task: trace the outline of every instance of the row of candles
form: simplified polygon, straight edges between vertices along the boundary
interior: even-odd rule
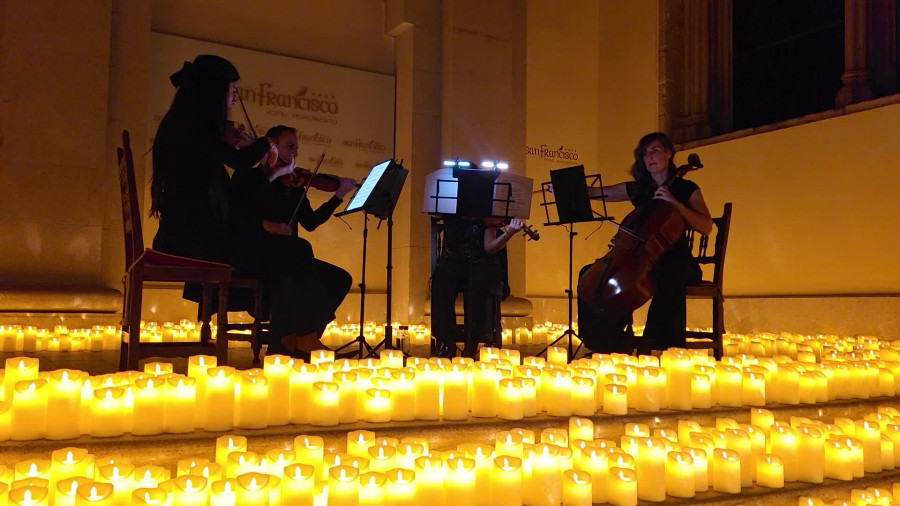
[[[709,428],[689,420],[679,420],[676,427],[652,427],[638,423],[626,423],[621,438],[599,438],[590,419],[570,417],[567,428],[544,428],[539,434],[524,428],[497,432],[491,444],[463,443],[450,450],[433,449],[426,438],[376,437],[376,433],[360,429],[347,434],[346,448],[327,448],[321,436],[297,435],[292,446],[259,453],[250,450],[244,436],[222,436],[217,439],[214,459],[198,457],[180,459],[174,471],[154,465],[139,466],[116,457],[98,458],[81,448],[64,448],[52,452],[49,459],[31,459],[0,467],[0,495],[6,495],[9,505],[116,505],[120,504],[223,505],[449,505],[460,504],[489,505],[576,506],[604,503],[633,506],[639,501],[664,502],[668,497],[689,498],[708,490],[734,494],[754,485],[778,489],[788,482],[823,483],[825,478],[847,481],[900,466],[900,411],[891,407],[879,407],[861,419],[837,418],[831,423],[800,417],[777,421],[766,409],[752,409],[749,425],[721,417]],[[880,488],[859,493],[873,505],[892,494]]]
[[[799,506],[891,506],[895,503],[893,498],[896,497],[900,498],[900,483],[893,482],[890,489],[879,487],[868,487],[864,489],[850,489],[848,499],[835,499],[828,502],[818,497],[800,496],[798,502]]]
[[[214,356],[190,356],[186,375],[174,373],[172,363],[148,362],[143,370],[95,376],[76,370],[39,371],[39,359],[23,357],[7,359],[0,384],[0,440],[69,439],[84,434],[108,438],[128,433],[140,435],[189,432],[198,429],[214,431],[284,425],[290,423],[330,426],[342,423],[423,420],[466,420],[469,416],[517,420],[543,413],[553,416],[590,416],[599,412],[621,416],[631,410],[655,412],[665,408],[686,410],[725,406],[764,406],[768,403],[809,404],[841,399],[893,396],[900,385],[900,362],[863,359],[854,355],[820,362],[797,362],[785,357],[726,356],[718,363],[700,350],[667,349],[661,356],[595,355],[568,363],[565,348],[549,348],[547,357],[522,357],[513,349],[481,348],[479,362],[461,356],[453,359],[409,357],[406,361],[398,350],[381,350],[379,359],[335,360],[332,351],[317,351],[309,363],[279,355],[265,356],[264,367],[240,371],[228,366],[218,366]]]
[[[810,360],[813,355],[818,359],[823,355],[834,351],[845,352],[861,349],[875,350],[894,347],[890,342],[882,342],[872,337],[842,337],[831,335],[814,336],[786,333],[760,333],[756,334],[726,334],[722,341],[725,356],[748,354],[760,357],[788,356],[795,360]],[[65,351],[88,351],[119,350],[120,327],[96,325],[90,328],[69,329],[64,325],[58,325],[51,329],[17,325],[0,326],[0,352]],[[180,323],[141,322],[141,340],[145,342],[170,342],[195,341],[199,340],[200,324],[183,319]],[[546,345],[564,333],[567,325],[548,321],[529,328],[521,327],[502,330],[502,346]],[[359,324],[331,322],[322,335],[323,344],[333,347],[344,345],[362,334],[370,344],[375,345],[384,338],[384,326],[373,322],[366,322],[361,333]],[[404,325],[392,323],[395,349],[407,349],[411,346],[429,346],[431,341],[430,329],[424,325]],[[573,344],[580,344],[576,336]],[[634,329],[640,334],[642,327]],[[577,332],[577,322],[573,327]]]
[[[0,352],[75,351],[97,351],[118,350],[120,346],[120,327],[96,325],[90,328],[69,329],[66,325],[58,325],[51,329],[17,325],[0,326]],[[200,324],[185,320],[178,323],[141,322],[141,342],[183,342],[198,341],[200,337]],[[502,333],[502,345],[543,345],[549,343],[564,332],[565,325],[548,323],[527,328],[505,329]],[[428,347],[431,342],[430,329],[424,325],[403,325],[393,322],[394,348],[407,350],[411,346]],[[360,325],[351,323],[339,324],[333,322],[326,327],[321,339],[324,344],[331,347],[339,347],[355,339],[360,333]],[[362,335],[372,347],[383,339],[385,327],[368,321],[363,327]],[[210,330],[215,336],[215,324]]]

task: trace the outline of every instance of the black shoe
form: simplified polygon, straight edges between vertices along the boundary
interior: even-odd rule
[[[455,344],[450,344],[441,342],[436,345],[434,356],[440,358],[455,358],[457,351]]]

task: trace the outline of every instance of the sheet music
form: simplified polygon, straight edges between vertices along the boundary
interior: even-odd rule
[[[372,168],[368,175],[357,190],[350,202],[347,205],[343,212],[348,212],[358,210],[365,204],[376,185],[383,175],[385,171],[391,164],[392,160],[387,160],[378,164]]]
[[[528,219],[530,215],[533,185],[533,179],[506,171],[501,171],[494,184],[494,191],[493,216],[508,216],[523,219]],[[506,201],[508,194],[510,199],[508,210]]]
[[[430,173],[426,176],[424,192],[423,209],[423,213],[444,214],[455,214],[457,206],[458,184],[457,178],[453,177],[453,168],[442,168]]]

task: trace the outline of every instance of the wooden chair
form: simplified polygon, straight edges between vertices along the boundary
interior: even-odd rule
[[[716,231],[713,254],[708,254],[709,236],[699,235],[696,258],[700,264],[713,264],[713,280],[702,280],[699,284],[686,287],[686,294],[688,299],[712,299],[712,331],[687,331],[685,336],[689,339],[686,345],[689,348],[711,348],[716,358],[721,359],[723,352],[723,346],[722,337],[725,332],[724,317],[724,299],[723,292],[724,264],[732,211],[732,203],[725,203],[723,215],[714,219]],[[694,252],[695,240],[695,234],[690,229],[687,233],[692,250]]]
[[[203,299],[201,303],[201,312],[208,316],[210,306],[210,285],[218,285],[219,308],[216,321],[227,322],[227,304],[228,284],[232,278],[232,267],[227,264],[193,259],[144,248],[142,232],[142,227],[129,133],[124,129],[122,136],[122,147],[117,149],[122,203],[125,246],[125,257],[124,296],[122,318],[123,339],[121,346],[119,370],[137,369],[140,360],[149,357],[184,357],[197,354],[215,354],[220,364],[227,363],[227,339],[220,339],[222,328],[218,329],[215,343],[210,342],[211,332],[207,317],[201,330],[200,342],[181,342],[149,343],[140,341],[141,304],[144,282],[197,282],[203,286]]]

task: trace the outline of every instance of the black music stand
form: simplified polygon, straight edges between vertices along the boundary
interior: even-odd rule
[[[409,171],[400,162],[389,159],[375,165],[357,189],[343,211],[334,215],[338,217],[360,211],[364,213],[362,267],[360,285],[360,333],[351,341],[334,350],[340,351],[358,343],[359,359],[372,356],[383,346],[387,349],[392,348],[391,303],[392,293],[392,229],[393,225],[392,214]],[[387,257],[386,318],[384,338],[374,346],[369,345],[364,336],[365,287],[367,249],[368,219],[369,214],[381,220],[387,219],[388,226]]]
[[[581,348],[582,342],[574,351],[572,338],[579,336],[573,329],[573,305],[574,293],[572,285],[573,271],[573,239],[577,234],[574,230],[575,223],[605,221],[614,219],[606,214],[605,196],[601,196],[604,210],[602,214],[593,211],[586,183],[588,176],[602,187],[602,179],[600,174],[585,176],[583,165],[579,165],[550,171],[551,181],[541,184],[543,202],[539,205],[544,207],[547,222],[543,225],[562,225],[566,227],[569,236],[568,245],[568,286],[566,290],[568,305],[568,318],[567,327],[563,334],[540,350],[537,355],[544,353],[563,339],[567,339],[568,360],[572,360]],[[550,221],[549,205],[556,205],[558,221]],[[547,185],[552,184],[555,201],[547,201]]]

